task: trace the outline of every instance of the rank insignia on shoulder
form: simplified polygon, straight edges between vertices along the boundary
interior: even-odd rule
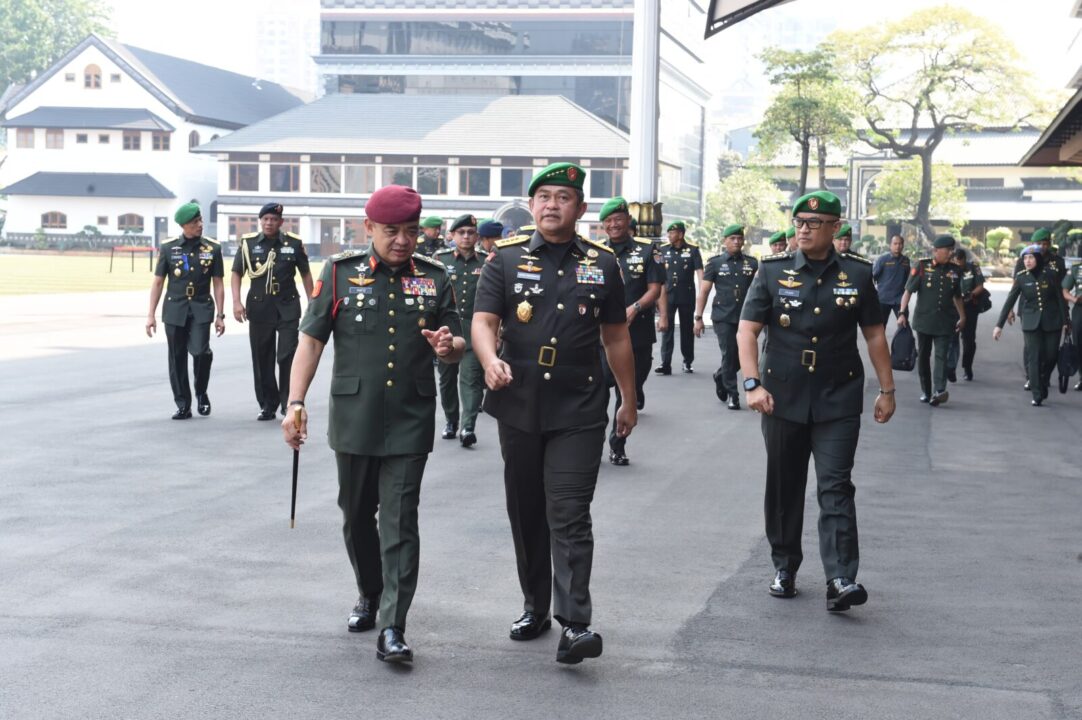
[[[789,251],[784,251],[784,252],[768,255],[761,257],[760,260],[762,262],[771,262],[789,258],[793,257],[793,253]]]
[[[843,253],[846,258],[858,261],[864,264],[871,265],[873,264],[871,260],[867,258],[860,255],[849,252]]]
[[[496,241],[495,245],[499,248],[507,247],[524,243],[528,241],[531,236],[527,235],[519,235]]]
[[[356,249],[349,249],[334,255],[329,258],[329,261],[336,262],[358,256],[363,255],[364,251]]]
[[[252,233],[247,233],[242,235],[241,238],[243,240],[251,239],[257,237],[258,237],[259,233],[257,232],[250,232]]]
[[[613,250],[606,245],[589,239],[583,238],[588,245],[613,255]],[[588,257],[598,257],[599,255],[596,250],[589,249],[587,252]]]

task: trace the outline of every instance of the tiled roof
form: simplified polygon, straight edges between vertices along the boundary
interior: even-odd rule
[[[131,198],[173,198],[177,196],[148,174],[92,173],[38,172],[11,185],[0,190],[0,194],[18,195],[86,197]]]
[[[174,131],[174,127],[146,109],[117,108],[57,107],[40,107],[32,111],[16,117],[7,118],[0,125],[11,127],[55,128],[78,129],[117,129],[163,131]]]

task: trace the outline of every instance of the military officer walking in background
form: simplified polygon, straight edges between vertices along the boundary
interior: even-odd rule
[[[1082,262],[1074,264],[1068,274],[1066,274],[1061,283],[1064,298],[1068,302],[1073,303],[1073,309],[1071,310],[1072,338],[1079,355],[1079,363],[1082,368]],[[1074,391],[1082,391],[1082,377],[1074,386]]]
[[[468,213],[457,218],[451,225],[450,232],[454,247],[439,251],[433,256],[446,266],[454,291],[465,344],[465,353],[458,364],[441,364],[438,369],[441,402],[446,422],[442,435],[443,439],[453,439],[457,431],[461,446],[469,448],[477,442],[475,427],[484,391],[484,373],[472,349],[470,329],[477,283],[481,273],[484,260],[475,251],[478,238],[476,218]]]
[[[767,460],[765,511],[766,529],[776,574],[768,592],[775,597],[790,598],[797,594],[795,578],[802,561],[801,540],[809,457],[814,458],[820,508],[819,545],[827,583],[827,610],[840,612],[867,601],[867,592],[856,580],[859,556],[852,473],[864,398],[864,369],[855,338],[858,326],[864,336],[880,388],[873,414],[877,423],[887,423],[896,408],[890,357],[868,260],[834,251],[831,238],[839,223],[842,205],[835,194],[821,190],[799,198],[793,208],[799,250],[763,258],[743,308],[738,336],[741,365],[749,407],[761,413]],[[769,327],[769,343],[760,365],[757,338],[763,327]]]
[[[950,260],[955,246],[955,239],[949,235],[939,235],[933,243],[933,258],[922,258],[912,270],[902,298],[897,322],[901,328],[909,324],[909,300],[914,295],[918,298],[912,324],[917,337],[918,351],[918,369],[922,391],[920,400],[934,407],[946,403],[949,398],[947,390],[947,356],[952,336],[964,328],[966,321],[960,286],[961,272]],[[931,359],[934,345],[934,375]]]
[[[785,234],[787,245],[789,251],[795,251],[797,248],[796,228],[791,226],[786,229]]]
[[[292,369],[290,412],[281,424],[286,443],[297,450],[307,438],[307,419],[304,402],[324,347],[333,334],[334,360],[330,389],[328,440],[336,458],[344,539],[361,595],[348,620],[348,629],[356,633],[374,628],[378,617],[382,629],[377,642],[377,659],[388,662],[409,662],[414,656],[404,637],[407,614],[417,586],[419,553],[418,506],[423,471],[435,437],[436,385],[432,367],[433,354],[443,363],[457,362],[465,351],[450,281],[442,265],[416,252],[422,199],[413,189],[391,184],[373,192],[365,207],[365,230],[372,239],[370,250],[340,253],[325,263],[300,328],[300,342]],[[301,407],[301,428],[294,427],[293,407]]]
[[[622,197],[614,197],[607,201],[599,211],[599,219],[607,236],[607,243],[618,261],[624,284],[624,303],[634,359],[637,409],[641,410],[645,405],[644,384],[649,375],[652,359],[651,352],[656,339],[653,318],[655,305],[662,296],[661,288],[665,280],[664,271],[657,259],[655,244],[650,240],[630,236],[630,218],[627,201]],[[609,461],[618,467],[630,464],[626,452],[626,438],[618,433],[617,421],[623,397],[617,387],[613,425],[608,437],[610,449]],[[615,380],[602,351],[602,363],[607,385],[615,388]],[[667,314],[662,307],[660,322],[667,325]]]
[[[703,274],[703,264],[699,248],[685,239],[686,224],[682,221],[674,221],[667,227],[668,241],[660,247],[661,258],[665,268],[666,276],[665,294],[668,313],[668,329],[662,332],[661,363],[655,370],[656,374],[671,375],[671,364],[674,347],[675,319],[679,314],[680,324],[680,347],[683,360],[683,373],[693,373],[694,350],[693,317],[699,284]]]
[[[289,398],[289,376],[298,341],[298,327],[301,314],[301,304],[294,277],[300,273],[306,299],[310,298],[313,285],[308,258],[301,238],[289,232],[281,232],[283,205],[272,202],[264,205],[259,212],[261,232],[243,235],[232,267],[231,286],[234,316],[237,322],[250,321],[249,334],[256,399],[260,409],[258,421],[272,421],[280,408],[283,415]],[[246,276],[250,283],[246,304],[241,299],[241,283]],[[278,367],[278,381],[275,377],[276,363]]]
[[[786,231],[779,231],[772,234],[769,238],[768,243],[771,254],[777,254],[785,251],[787,247]]]
[[[444,221],[438,216],[430,216],[421,221],[422,235],[418,249],[420,253],[431,257],[438,251],[446,248],[446,243],[440,232]]]
[[[597,346],[601,340],[622,398],[634,398],[634,363],[619,264],[609,248],[576,235],[576,224],[587,209],[582,189],[586,172],[572,163],[556,163],[540,171],[531,181],[529,206],[537,226],[533,234],[503,240],[484,268],[476,297],[472,339],[489,387],[484,407],[498,422],[507,504],[525,610],[510,628],[512,640],[533,640],[550,627],[549,610],[563,627],[557,651],[557,662],[573,664],[602,654],[602,637],[589,629],[593,614],[589,586],[593,556],[592,520],[590,514],[605,435],[608,399]],[[635,404],[625,401],[617,412],[617,435],[628,436],[637,421]],[[498,357],[495,346],[502,326],[504,344]]]
[[[852,228],[848,223],[844,223],[835,234],[833,239],[833,243],[836,251],[840,253],[851,253],[857,255],[861,254],[852,250],[853,239],[852,232]]]
[[[171,419],[178,420],[191,418],[192,390],[188,380],[187,355],[192,355],[195,392],[199,414],[205,416],[211,414],[211,403],[207,392],[213,355],[209,341],[209,330],[212,320],[218,337],[224,333],[224,264],[219,243],[202,235],[203,225],[200,209],[195,202],[183,204],[175,213],[174,219],[183,231],[180,236],[161,245],[150,293],[149,310],[145,328],[148,337],[152,337],[157,327],[156,318],[157,307],[168,281],[162,315],[167,338],[169,379],[177,409]]]
[[[950,349],[948,355],[947,374],[949,382],[957,382],[956,369],[960,355],[965,381],[973,381],[973,365],[976,349],[976,329],[981,308],[991,309],[991,301],[984,286],[984,277],[979,264],[969,260],[965,248],[955,248],[952,257],[952,262],[957,265],[961,274],[960,285],[965,316],[965,326],[953,335]]]
[[[873,264],[873,275],[880,301],[883,324],[887,324],[892,314],[897,316],[900,308],[900,302],[910,275],[910,259],[903,253],[905,241],[901,235],[895,234],[890,238],[889,251],[879,256]]]
[[[1061,285],[1067,275],[1066,264],[1064,258],[1052,250],[1052,235],[1050,230],[1044,226],[1035,230],[1030,239],[1031,243],[1039,249],[1041,266],[1052,270],[1056,278],[1056,284]],[[1024,349],[1023,358],[1023,367],[1026,373],[1026,381],[1024,387],[1025,391],[1032,391],[1032,378],[1028,375],[1029,361],[1028,353]],[[1026,270],[1024,263],[1024,257],[1020,254],[1014,268],[1015,277]],[[1015,317],[1013,309],[1008,314],[1007,318],[1009,323],[1013,324]]]
[[[717,396],[732,410],[740,410],[737,376],[739,360],[736,336],[741,311],[749,288],[758,268],[758,260],[742,253],[744,242],[744,225],[734,224],[723,229],[724,249],[722,253],[711,258],[707,263],[696,304],[694,330],[696,337],[701,337],[704,331],[703,313],[712,287],[715,291],[711,312],[713,328],[721,353],[721,365],[714,375]]]
[[[496,241],[502,238],[504,230],[503,224],[493,219],[487,219],[479,222],[477,230],[479,241],[479,253],[484,259],[495,247]]]

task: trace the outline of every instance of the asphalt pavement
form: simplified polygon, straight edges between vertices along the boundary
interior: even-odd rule
[[[814,473],[809,487],[799,597],[780,601],[765,592],[772,574],[762,517],[765,457],[757,414],[728,411],[715,397],[711,377],[719,352],[711,334],[696,342],[695,374],[649,378],[646,409],[628,445],[630,467],[602,466],[594,507],[594,626],[605,638],[604,656],[573,667],[555,663],[556,632],[529,643],[511,643],[506,633],[520,606],[494,421],[483,415],[473,450],[437,438],[422,489],[420,584],[405,633],[417,656],[412,668],[389,667],[375,660],[375,633],[347,634],[344,621],[357,595],[342,542],[332,453],[324,441],[330,357],[326,357],[309,397],[311,440],[302,453],[296,529],[288,529],[291,457],[274,423],[257,423],[247,338],[235,322],[213,345],[212,416],[174,423],[163,339],[141,336],[145,293],[0,299],[0,571],[0,719],[42,718],[982,718],[1082,718],[1082,650],[1078,650],[1082,585],[1082,466],[1077,459],[1082,393],[1055,394],[1039,409],[1022,390],[1021,333],[1016,325],[992,343],[993,312],[981,316],[975,381],[952,385],[950,402],[938,410],[919,403],[916,373],[898,374],[898,413],[888,425],[876,425],[866,411],[854,475],[861,541],[861,574],[870,602],[845,614],[827,614],[815,532]],[[867,408],[878,386],[868,367]]]

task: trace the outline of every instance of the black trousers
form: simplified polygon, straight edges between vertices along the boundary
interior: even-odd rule
[[[1077,302],[1072,310],[1072,337],[1079,356],[1079,365],[1082,369],[1082,302]],[[1082,382],[1082,376],[1079,381]]]
[[[626,438],[618,437],[616,431],[616,413],[622,405],[622,397],[603,350],[601,350],[602,366],[607,386],[613,389],[616,398],[611,429],[608,438],[610,448],[616,452],[623,453],[626,446]],[[652,344],[633,347],[634,369],[637,398],[640,402],[644,400],[644,384],[650,373],[652,358]]]
[[[694,304],[668,304],[668,329],[662,333],[661,352],[661,365],[670,369],[673,354],[676,326],[674,319],[679,313],[680,348],[684,363],[688,365],[692,364],[694,360],[694,331],[693,324]]]
[[[1027,377],[1030,382],[1030,390],[1034,399],[1040,400],[1047,396],[1047,389],[1050,384],[1051,375],[1057,364],[1059,341],[1061,334],[1059,330],[1053,331],[1034,330],[1023,332]],[[1034,381],[1039,378],[1039,382]]]
[[[592,524],[590,507],[594,494],[605,432],[605,424],[542,433],[521,431],[499,421],[498,428],[503,460],[507,509],[513,537],[520,586],[524,596],[524,609],[545,617],[551,611],[560,624],[589,624],[593,615],[589,587],[593,554]]]
[[[724,322],[717,322],[712,325],[717,338],[721,355],[720,366],[714,380],[720,379],[722,386],[730,396],[738,397],[737,372],[739,365],[738,349],[736,337],[737,331],[737,324]]]
[[[192,355],[195,391],[196,397],[207,392],[213,356],[209,343],[210,323],[196,323],[190,315],[183,326],[165,324],[168,353],[168,366],[170,383],[176,405],[180,409],[190,409],[192,402],[192,393],[188,378],[187,355]]]
[[[885,326],[888,322],[892,313],[896,318],[900,309],[900,301],[893,303],[884,303],[880,302],[880,306],[882,319],[882,322]]]
[[[289,379],[292,363],[298,344],[298,320],[276,323],[249,322],[249,333],[254,379],[255,395],[260,408],[277,412],[279,408],[284,412],[289,399]],[[275,367],[277,363],[278,381],[275,376]]]
[[[856,490],[850,478],[859,435],[860,416],[856,415],[821,423],[797,423],[763,414],[762,428],[767,454],[767,472],[765,502],[766,532],[775,569],[796,573],[802,562],[801,540],[809,457],[814,459],[817,482],[817,496],[820,512],[818,527],[820,552],[827,582],[836,577],[856,578],[859,562],[858,536],[854,496]]]
[[[975,306],[967,305],[965,306],[966,316],[966,324],[961,332],[953,334],[948,355],[947,366],[949,370],[956,370],[960,358],[963,371],[971,372],[976,350],[976,334],[979,315]]]
[[[926,395],[943,392],[946,388],[947,361],[950,343],[953,335],[933,335],[917,332],[918,356],[918,371],[922,392]],[[934,375],[931,358],[934,346]]]

